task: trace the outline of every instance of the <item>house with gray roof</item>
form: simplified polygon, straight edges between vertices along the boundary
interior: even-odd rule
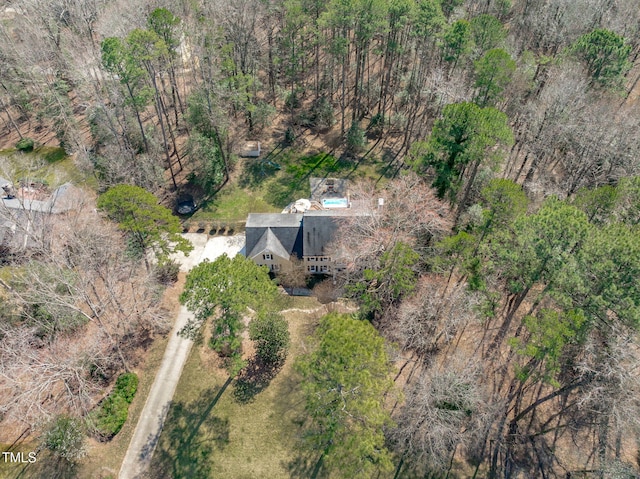
[[[321,190],[325,193],[314,196],[312,200],[300,200],[290,205],[281,213],[270,213],[266,214],[254,213],[249,214],[246,224],[246,256],[258,264],[267,266],[272,273],[290,269],[295,258],[302,261],[307,272],[311,274],[331,274],[343,267],[339,260],[331,256],[330,246],[343,219],[350,216],[372,214],[372,210],[358,204],[354,207],[348,197],[345,180],[319,180],[312,177],[311,182],[312,191]],[[342,201],[330,202],[326,199]]]
[[[270,271],[277,272],[289,268],[294,257],[302,257],[302,214],[264,214],[250,213],[246,223],[246,257],[252,259],[258,264],[267,266]]]
[[[335,266],[330,255],[328,247],[332,240],[339,225],[339,218],[345,216],[332,211],[308,211],[301,213],[260,214],[256,213],[249,214],[246,224],[246,255],[259,265],[266,265],[272,273],[290,269],[295,258],[303,261],[307,271],[311,274],[330,274]]]
[[[38,246],[46,245],[47,234],[51,227],[50,221],[52,216],[65,213],[77,207],[80,191],[70,183],[66,183],[49,194],[26,185],[20,187],[16,189],[10,181],[0,177],[0,246],[15,251],[21,251]]]

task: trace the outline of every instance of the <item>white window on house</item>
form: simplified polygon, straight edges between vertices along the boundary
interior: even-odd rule
[[[272,272],[276,272],[280,271],[280,265],[278,264],[272,264],[271,266],[271,270]]]
[[[269,260],[267,261],[273,260],[273,255],[268,253],[264,254],[263,255],[263,259],[265,260]]]
[[[310,265],[312,266],[308,266],[308,271],[312,273],[315,273],[316,271],[316,266],[314,265]]]
[[[321,257],[320,260],[322,262],[326,262],[330,261],[330,258],[328,257]]]
[[[328,272],[328,266],[326,265],[321,265],[320,268],[320,272]]]

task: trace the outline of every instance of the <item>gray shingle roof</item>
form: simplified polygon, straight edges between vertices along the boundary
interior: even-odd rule
[[[295,254],[302,257],[302,245],[301,230],[302,214],[265,214],[251,213],[247,220],[245,233],[246,237],[246,248],[249,258],[259,242],[265,234],[269,228],[274,236],[288,255]],[[265,242],[268,238],[269,237],[265,237]]]
[[[299,227],[303,216],[302,214],[263,213],[250,213],[247,218],[246,227],[249,228],[272,227]]]
[[[253,258],[264,252],[268,252],[285,259],[289,260],[291,252],[287,251],[276,236],[271,228],[267,228],[266,230],[248,255],[248,257]]]
[[[49,201],[33,200],[14,198],[10,199],[4,198],[0,198],[0,202],[6,207],[13,210],[22,210],[41,213],[47,213],[51,212],[51,205]]]
[[[41,213],[51,213],[56,214],[67,211],[73,208],[74,195],[77,190],[71,183],[65,183],[54,191],[47,200],[40,200],[15,198],[9,199],[3,195],[5,193],[0,191],[0,203],[7,208],[14,210],[22,210]],[[0,187],[9,182],[0,177]]]
[[[25,247],[34,247],[40,245],[43,239],[43,235],[47,226],[46,219],[49,216],[33,210],[16,209],[9,212],[0,222],[0,245],[9,246],[12,248],[21,249]],[[0,216],[2,216],[2,211],[0,211]],[[0,209],[3,207],[0,203]]]
[[[4,191],[0,190],[0,244],[20,249],[26,247],[32,247],[38,245],[42,241],[51,214],[57,214],[66,212],[76,207],[80,191],[69,182],[54,190],[47,200],[25,199],[17,197],[9,199],[4,195]],[[0,177],[0,187],[11,182]]]
[[[74,208],[77,198],[78,189],[71,183],[68,182],[55,189],[48,201],[50,202],[51,208],[53,213],[58,213],[67,211]]]
[[[326,248],[333,239],[339,223],[339,219],[335,215],[323,214],[305,214],[303,221],[303,256],[327,256]],[[324,211],[312,213],[326,213]]]

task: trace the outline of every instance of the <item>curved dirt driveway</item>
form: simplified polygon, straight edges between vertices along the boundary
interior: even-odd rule
[[[133,434],[119,473],[119,479],[136,479],[148,468],[183,368],[192,346],[192,342],[177,335],[178,331],[183,327],[192,316],[185,307],[181,307],[173,328],[160,366]],[[214,237],[210,239],[204,234],[190,233],[183,235],[193,243],[194,249],[188,257],[178,252],[173,258],[181,264],[181,271],[186,272],[205,259],[213,260],[224,253],[231,257],[238,253],[244,246],[244,234],[231,237]]]

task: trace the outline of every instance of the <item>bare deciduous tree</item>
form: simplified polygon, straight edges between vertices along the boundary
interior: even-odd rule
[[[105,384],[117,371],[129,369],[135,362],[140,348],[150,336],[165,330],[167,324],[163,310],[159,306],[159,290],[145,269],[137,262],[127,259],[121,234],[89,209],[53,217],[50,247],[39,249],[33,259],[17,271],[6,296],[13,313],[13,321],[2,321],[0,337],[0,376],[2,413],[6,419],[18,420],[32,426],[45,417],[67,411],[82,415],[94,405]]]
[[[457,449],[475,447],[482,436],[490,426],[494,413],[488,394],[481,382],[482,372],[478,364],[469,358],[453,357],[440,367],[434,366],[423,371],[407,393],[406,401],[396,419],[397,428],[389,432],[398,452],[405,459],[410,459],[409,463],[423,475],[429,471],[440,473],[447,470],[450,466]]]
[[[378,190],[369,183],[356,183],[352,190],[351,198],[355,208],[361,208],[361,213],[346,217],[339,229],[333,249],[335,252],[334,257],[344,259],[350,271],[375,266],[383,252],[392,249],[395,244],[403,242],[422,252],[449,231],[452,225],[449,207],[437,198],[432,190],[416,174],[407,174],[390,182],[386,189]],[[384,201],[381,206],[378,201],[380,197]]]
[[[390,323],[390,333],[404,351],[414,351],[421,357],[429,355],[450,342],[460,330],[476,317],[475,309],[479,302],[479,297],[475,294],[468,292],[464,284],[457,286],[451,291],[443,291],[440,282],[440,278],[423,277],[420,281],[415,293],[401,304],[397,313],[396,319]]]

